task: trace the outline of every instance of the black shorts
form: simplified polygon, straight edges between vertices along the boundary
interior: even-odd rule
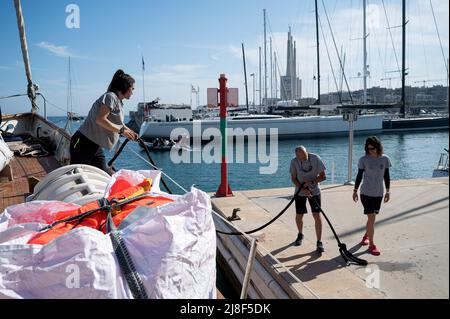
[[[373,197],[364,195],[360,195],[362,206],[363,204],[364,210],[364,214],[374,214],[372,213],[378,214],[380,210],[383,197]]]
[[[320,212],[321,200],[321,195],[317,195],[310,198],[303,196],[296,196],[295,199],[296,214],[307,214],[306,200],[308,199],[309,204],[313,213],[318,213]]]
[[[105,156],[103,149],[98,145],[89,139],[84,135],[78,131],[71,137],[70,148],[70,153],[71,157],[70,164],[82,164],[94,166],[108,172],[106,163]]]

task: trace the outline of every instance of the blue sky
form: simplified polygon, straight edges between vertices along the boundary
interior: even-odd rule
[[[267,8],[268,22],[268,36],[273,38],[273,50],[277,52],[280,72],[285,73],[287,29],[290,25],[297,43],[298,59],[298,72],[303,81],[303,97],[315,96],[314,76],[316,67],[315,46],[314,1],[282,0],[231,0],[227,1],[205,0],[127,1],[109,0],[84,1],[22,0],[22,6],[26,28],[33,78],[47,98],[62,109],[67,109],[68,56],[72,57],[73,110],[86,115],[92,104],[105,90],[115,70],[121,68],[136,78],[135,94],[125,105],[126,111],[133,110],[142,99],[141,53],[146,63],[145,82],[146,100],[160,98],[162,103],[191,103],[191,84],[200,88],[200,104],[206,104],[206,88],[218,86],[218,76],[224,72],[229,80],[229,87],[239,87],[241,104],[245,102],[241,43],[245,44],[248,74],[258,73],[258,46],[263,46],[263,8]],[[429,0],[410,0],[408,4],[408,41],[407,62],[409,70],[408,85],[423,85],[446,84],[445,60],[448,56],[448,0],[432,0],[445,57],[443,58],[432,16]],[[401,82],[398,75],[389,71],[398,70],[392,43],[400,60],[401,28],[392,29],[392,41],[387,30],[387,19],[391,27],[401,25],[401,0],[373,0],[368,2],[368,61],[370,73],[369,86],[399,87]],[[362,0],[323,0],[340,50],[346,54],[345,69],[352,89],[360,89],[363,85],[358,73],[362,70]],[[22,59],[13,0],[0,0],[0,96],[26,92],[26,80]],[[322,92],[336,91],[324,42],[328,45],[334,71],[339,72],[337,59],[322,3],[319,0],[319,10],[325,36],[325,42],[321,34],[321,60]],[[74,3],[80,8],[80,28],[70,29],[66,27],[66,7]],[[25,98],[0,101],[4,112],[28,111],[30,105]],[[61,110],[49,105],[48,114],[61,116]],[[250,103],[253,98],[253,79],[248,75]]]

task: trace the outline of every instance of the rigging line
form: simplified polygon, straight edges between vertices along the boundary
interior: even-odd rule
[[[65,113],[66,113],[66,110],[56,105],[47,99],[43,94],[39,92],[38,95],[39,95],[43,98],[45,102],[59,110]]]
[[[266,13],[267,24],[269,29],[269,32],[273,39],[275,39],[274,34],[271,27],[270,18],[268,14]],[[279,57],[280,57],[280,55],[277,48],[276,43],[276,41],[273,41],[273,46],[275,51],[278,56]],[[278,64],[281,64],[280,60],[278,57],[277,62],[277,68],[280,72],[280,67],[279,69]],[[282,65],[281,67],[283,67]]]
[[[398,59],[398,58],[395,47],[393,38],[389,21],[384,0],[382,0],[382,3],[386,20],[391,41],[397,66],[397,71],[398,69],[400,73],[401,71],[400,65]]]
[[[59,107],[52,103],[47,99],[45,97],[42,93],[38,92],[40,93],[36,93],[36,95],[40,95],[44,100],[47,103],[64,112],[66,112],[63,108]],[[0,97],[0,100],[5,99],[13,98],[18,97],[28,96],[28,94],[17,94],[13,95]]]
[[[436,19],[434,9],[432,2],[432,0],[429,0],[431,9],[432,11],[433,18],[436,30],[440,45],[442,55],[444,60],[444,64],[446,68],[447,73],[447,75],[449,71],[448,69],[448,65],[446,61],[445,54],[444,52],[442,43]]]
[[[423,28],[420,28],[421,34],[422,47],[424,56],[425,64],[426,79],[428,80],[429,79],[428,66],[428,59],[427,57],[425,45]],[[422,16],[422,12],[420,2],[419,0],[417,3],[418,8],[419,16],[420,21],[424,21]]]
[[[157,167],[148,161],[134,150],[130,148],[130,150],[142,160],[147,163],[154,168],[160,171],[166,177],[170,180],[177,186],[185,192],[189,192],[185,188],[178,183],[167,174]],[[230,225],[238,231],[242,232],[244,237],[246,237],[250,242],[252,239],[252,237],[244,233],[240,228],[235,225],[231,223],[220,214],[213,209],[211,209],[214,214],[226,224]],[[289,269],[280,262],[279,265],[284,268],[287,272],[303,286],[312,294],[317,298],[320,298],[317,294],[302,281],[295,276]],[[266,254],[275,260],[279,261],[277,257],[276,257],[270,252],[261,245],[257,246],[262,250],[264,250]]]
[[[334,35],[327,12],[324,2],[324,0],[321,0],[327,20],[328,24],[332,37],[335,48],[338,58],[342,72],[344,78],[351,102],[353,105],[353,99],[352,94],[349,87],[343,64],[338,51]]]
[[[361,29],[356,27],[356,23],[357,19],[355,19],[351,18],[350,21],[349,28],[347,31],[347,38],[351,40],[347,42],[348,44],[348,51],[347,49],[343,44],[341,47],[342,52],[352,52],[353,48],[353,43],[352,39],[354,38],[353,35],[353,31],[359,30]],[[355,61],[359,61],[359,55],[360,51],[358,47],[356,50],[356,54]],[[353,16],[353,1],[350,1],[350,12],[352,18]],[[342,49],[346,48],[345,49],[345,50]],[[349,73],[352,74],[352,72]]]
[[[19,97],[30,96],[27,94],[17,94],[13,95],[0,97],[0,100],[5,99],[7,99]],[[37,110],[39,110],[39,108],[37,104],[35,103],[35,99],[34,102],[33,102],[36,109]],[[35,93],[35,95],[38,95],[38,93]]]
[[[331,57],[330,55],[328,46],[326,41],[324,32],[321,21],[320,16],[319,17],[319,23],[322,35],[325,45],[328,58],[334,81],[336,87],[336,91],[338,92],[339,101],[342,105],[342,95],[339,89],[333,66],[332,64]]]
[[[380,41],[378,35],[375,33],[374,32],[372,39],[373,37],[375,41],[375,45],[377,49],[378,55],[379,60],[382,67],[381,69],[384,70],[386,70],[386,61],[382,59],[382,54],[381,50],[382,46],[380,43]]]
[[[348,70],[349,75],[355,75],[353,65],[358,65],[356,69],[356,76],[350,77],[350,84],[353,88],[356,81],[356,87],[360,87],[361,83],[360,84],[361,78],[358,73],[362,74],[362,79],[364,82],[364,67],[361,73],[360,68],[360,61],[364,61],[364,54],[370,51],[363,52],[363,45],[364,38],[367,34],[367,32],[361,37],[360,35],[363,28],[363,23],[361,23],[359,14],[363,11],[362,5],[362,1],[358,1],[358,2],[355,8],[355,15],[352,14],[355,22],[353,30],[350,30],[350,35],[349,48],[347,51],[344,46],[343,55],[344,53],[343,59],[344,69],[346,64],[346,58],[347,52],[350,52],[350,57],[353,50],[356,52],[355,61],[359,61],[356,63],[349,63]],[[355,44],[352,39],[358,40]],[[355,36],[353,36],[353,31],[355,31]],[[351,7],[351,8],[353,12],[353,7]],[[362,39],[362,41],[359,40]]]
[[[81,106],[82,104],[80,98],[80,88],[81,90],[80,74],[76,68],[77,64],[76,63],[74,68],[74,64],[73,61],[72,59],[71,66],[72,64],[71,70],[72,80],[72,102],[75,107],[75,109],[74,113],[79,114],[77,115],[82,116],[82,112]],[[76,94],[73,94],[74,90]]]
[[[13,95],[0,97],[0,100],[5,99],[13,98],[18,97],[28,96],[28,94],[17,94]]]

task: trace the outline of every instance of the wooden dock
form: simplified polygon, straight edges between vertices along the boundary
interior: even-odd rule
[[[391,202],[382,205],[382,209],[376,223],[375,241],[381,252],[380,256],[368,255],[367,248],[359,245],[365,230],[366,219],[360,201],[356,205],[352,200],[352,186],[332,185],[322,186],[322,207],[334,226],[338,234],[351,252],[369,262],[368,266],[346,266],[338,251],[338,247],[330,229],[323,218],[323,241],[326,251],[320,256],[315,250],[315,235],[313,218],[309,213],[304,219],[304,229],[305,239],[300,247],[292,245],[297,234],[294,203],[282,217],[268,227],[260,231],[258,235],[259,246],[262,246],[278,259],[265,266],[294,291],[298,291],[298,298],[303,298],[302,289],[297,289],[294,282],[284,279],[287,271],[293,274],[319,298],[343,298],[347,299],[374,298],[449,298],[449,177],[444,178],[405,180],[391,182]],[[267,222],[273,217],[289,202],[294,192],[293,188],[235,191],[233,197],[212,199],[214,209],[226,217],[231,216],[233,209],[240,208],[239,216],[243,219],[232,222],[243,231],[251,230]],[[259,249],[258,254],[266,260],[270,260],[263,251]]]

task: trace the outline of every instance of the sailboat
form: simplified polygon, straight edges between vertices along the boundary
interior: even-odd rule
[[[398,118],[386,119],[383,122],[383,130],[390,131],[420,130],[439,129],[449,129],[449,115],[443,116],[426,117],[408,116],[406,108],[405,86],[406,70],[406,23],[406,1],[402,0],[402,73],[402,87],[400,105],[400,113]],[[447,66],[447,72],[448,70],[448,64]],[[447,78],[448,80],[448,73]]]
[[[69,55],[68,60],[68,81],[67,102],[67,122],[65,128],[67,130],[71,133],[71,124],[73,121],[78,122],[83,121],[84,117],[75,112],[73,112],[73,105],[72,84],[72,73],[71,62],[71,58]]]

